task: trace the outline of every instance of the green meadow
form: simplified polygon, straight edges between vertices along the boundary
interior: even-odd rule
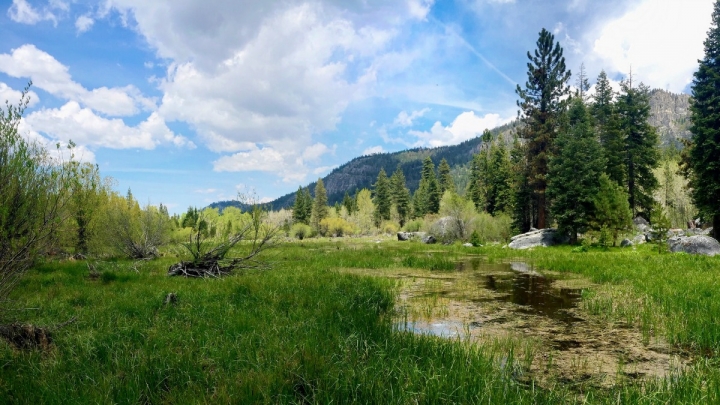
[[[74,317],[76,321],[52,331],[53,344],[47,349],[20,349],[4,341],[0,342],[0,397],[4,403],[66,404],[71,403],[166,404],[219,403],[363,403],[402,404],[471,403],[476,404],[637,403],[720,403],[720,258],[658,253],[650,247],[600,249],[574,253],[569,246],[517,251],[494,246],[473,248],[354,238],[286,242],[264,253],[269,270],[244,270],[224,278],[192,279],[166,276],[167,268],[179,259],[169,256],[150,261],[107,260],[94,263],[100,276],[90,277],[86,261],[50,261],[34,266],[13,292],[17,321],[51,328]],[[560,380],[538,385],[533,379],[521,378],[527,358],[518,340],[475,342],[399,331],[396,326],[398,281],[378,275],[400,268],[414,268],[440,274],[454,271],[454,262],[471,253],[489,264],[521,259],[544,271],[582,275],[594,284],[583,291],[580,307],[589,314],[638,328],[645,338],[661,337],[691,359],[690,366],[671,378],[627,380],[609,387],[580,386]],[[375,276],[358,274],[347,269],[372,270]],[[175,293],[177,301],[165,303],[168,293]]]

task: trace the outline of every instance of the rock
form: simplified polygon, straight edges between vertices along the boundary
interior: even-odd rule
[[[542,230],[531,231],[524,234],[516,235],[512,237],[509,247],[515,249],[526,249],[541,246],[545,247],[555,245],[562,241],[560,236],[555,228],[540,229]]]
[[[623,239],[620,244],[620,247],[629,247],[633,246],[633,242],[628,239]]]
[[[646,236],[643,234],[639,234],[634,237],[632,241],[634,245],[637,245],[646,243]]]
[[[474,247],[472,243],[466,243],[462,245],[465,247]]]
[[[685,236],[685,232],[683,229],[679,229],[675,228],[677,229],[672,229],[668,230],[667,234],[668,238],[670,238],[680,236]]]
[[[418,239],[422,239],[426,234],[426,232],[397,232],[397,237],[399,241],[406,241]]]
[[[668,245],[671,252],[683,252],[691,254],[697,254],[711,256],[720,255],[720,242],[711,237],[703,235],[694,235],[696,236],[682,237],[674,237],[668,240]]]
[[[437,241],[435,237],[431,235],[427,235],[427,236],[422,237],[421,242],[427,244],[433,244],[437,243]]]
[[[635,226],[639,231],[644,233],[650,229],[649,223],[642,217],[639,216],[633,219],[633,223]]]

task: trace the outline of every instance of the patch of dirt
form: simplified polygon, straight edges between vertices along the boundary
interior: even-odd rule
[[[0,336],[18,349],[36,349],[47,350],[51,347],[52,341],[51,332],[47,329],[28,324],[11,324],[9,325],[0,325]]]

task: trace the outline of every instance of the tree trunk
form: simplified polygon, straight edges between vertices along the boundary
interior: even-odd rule
[[[537,229],[542,229],[546,228],[546,201],[545,194],[544,190],[540,190],[538,197],[538,205],[537,209],[538,213],[537,224]]]
[[[713,217],[712,221],[713,227],[712,235],[716,240],[720,240],[720,214],[715,214]]]

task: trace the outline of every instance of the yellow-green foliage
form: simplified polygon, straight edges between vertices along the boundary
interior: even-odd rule
[[[667,158],[653,171],[660,185],[653,195],[655,199],[665,211],[670,222],[673,228],[686,228],[688,221],[692,220],[697,213],[687,189],[687,181],[682,175],[678,173],[678,164],[676,160]]]
[[[341,218],[337,217],[329,217],[320,221],[319,226],[319,230],[320,235],[325,236],[332,236],[339,237],[353,235],[354,233],[354,228],[352,224],[345,220]]]
[[[476,214],[471,223],[469,231],[471,234],[474,230],[477,232],[481,241],[484,242],[494,241],[501,242],[507,242],[511,236],[512,219],[507,214],[501,214],[494,216],[484,212]]]
[[[389,234],[394,234],[398,232],[400,228],[398,223],[394,221],[390,220],[386,220],[388,221],[383,221],[380,225],[380,230],[382,233]]]
[[[290,232],[290,236],[302,240],[313,236],[313,229],[308,225],[301,223],[296,223],[291,227]]]

